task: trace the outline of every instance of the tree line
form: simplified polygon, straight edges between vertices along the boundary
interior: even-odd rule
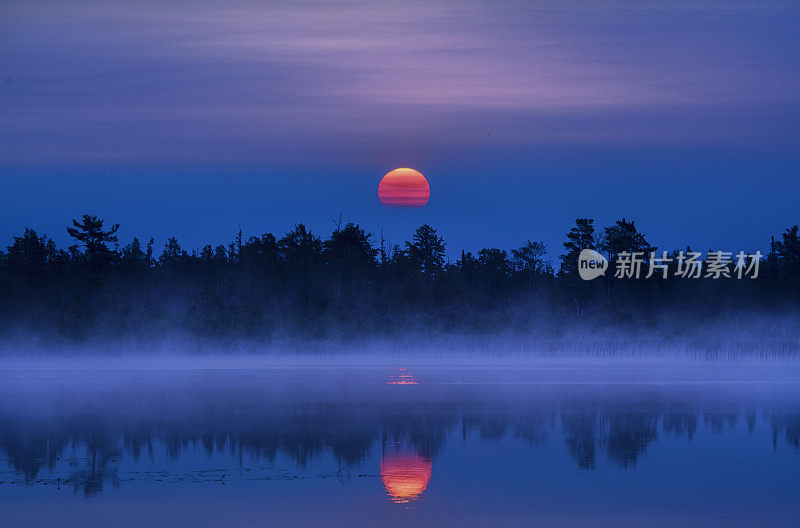
[[[558,333],[577,319],[598,324],[648,323],[665,311],[709,318],[721,310],[796,307],[800,297],[800,237],[797,226],[789,227],[764,250],[757,280],[675,279],[678,251],[670,251],[669,278],[614,278],[613,257],[638,251],[647,262],[657,249],[632,221],[623,218],[600,230],[590,218],[579,218],[567,233],[557,268],[550,263],[545,243],[529,240],[516,249],[484,248],[474,253],[465,251],[454,262],[447,259],[445,239],[429,224],[418,227],[409,241],[389,247],[356,223],[338,223],[330,236],[324,239],[300,223],[280,238],[270,233],[245,238],[240,231],[231,243],[187,251],[173,236],[157,251],[152,238],[145,242],[136,238],[121,246],[117,224],[109,226],[99,217],[85,214],[66,229],[74,244],[60,249],[52,239],[29,228],[0,253],[0,322],[6,332],[40,332],[74,339],[142,333],[157,335],[177,331],[196,335],[242,337],[306,336],[348,338],[407,331],[461,331],[485,333],[537,329]],[[610,257],[611,269],[597,280],[585,281],[578,276],[578,254],[585,248],[597,249]]]

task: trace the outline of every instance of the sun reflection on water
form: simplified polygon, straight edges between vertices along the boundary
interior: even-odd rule
[[[426,488],[430,480],[432,472],[432,463],[430,458],[420,454],[414,449],[399,445],[395,445],[384,452],[380,462],[380,476],[391,501],[400,504],[407,504],[419,498]]]
[[[397,367],[399,368],[395,368],[392,374],[390,374],[386,384],[393,385],[415,385],[420,382],[414,376],[409,373],[407,369],[402,367]]]

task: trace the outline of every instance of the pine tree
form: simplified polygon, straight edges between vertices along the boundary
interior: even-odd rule
[[[74,227],[67,227],[68,234],[79,242],[85,249],[84,255],[95,274],[113,261],[117,253],[109,247],[108,243],[118,243],[118,238],[115,234],[119,228],[119,224],[115,224],[107,231],[103,229],[104,221],[96,216],[84,214],[80,222],[76,220],[72,221]]]
[[[438,275],[442,270],[445,260],[445,243],[443,237],[438,236],[437,231],[432,227],[425,223],[416,230],[411,242],[406,242],[407,252],[410,259],[418,271],[428,278],[432,278]]]

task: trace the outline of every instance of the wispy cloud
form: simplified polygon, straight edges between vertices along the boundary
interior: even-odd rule
[[[236,159],[290,153],[322,144],[372,145],[406,141],[471,144],[487,139],[512,143],[566,141],[623,142],[753,141],[753,125],[772,128],[786,126],[779,109],[797,109],[800,68],[795,60],[800,48],[793,31],[799,16],[791,4],[705,3],[590,3],[581,8],[564,6],[564,2],[345,2],[200,2],[141,3],[77,2],[5,2],[1,41],[5,51],[0,63],[0,110],[8,119],[0,152],[5,158],[102,159]]]

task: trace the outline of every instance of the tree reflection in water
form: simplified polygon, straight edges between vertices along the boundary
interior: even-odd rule
[[[166,375],[162,382],[151,372],[135,383],[97,382],[90,390],[78,385],[32,394],[49,383],[35,385],[7,376],[0,387],[0,485],[39,484],[71,486],[78,495],[95,495],[134,479],[157,483],[168,479],[224,482],[230,476],[216,469],[238,465],[243,476],[260,461],[286,460],[297,472],[317,469],[321,457],[331,457],[351,475],[379,477],[392,502],[407,504],[422,497],[437,470],[437,460],[449,445],[470,440],[478,443],[521,442],[535,448],[568,453],[576,469],[595,472],[603,460],[623,470],[634,470],[651,445],[664,439],[692,441],[702,430],[714,435],[751,434],[759,426],[772,441],[767,450],[782,443],[800,451],[800,410],[791,395],[780,404],[743,398],[737,402],[702,397],[695,389],[688,393],[634,384],[621,391],[598,385],[550,383],[561,371],[547,371],[545,383],[460,383],[427,383],[431,376],[405,370],[371,370],[355,379],[345,376],[331,380],[330,370],[306,370],[290,384],[285,375],[265,381],[266,374],[214,373],[177,381]],[[190,467],[198,470],[166,475],[164,467]],[[263,479],[283,478],[275,472],[260,474]],[[462,379],[479,377],[473,370],[465,372]],[[197,453],[206,457],[198,463]]]
[[[119,461],[135,465],[144,457],[152,461],[154,453],[165,453],[167,460],[179,462],[185,452],[199,449],[209,456],[223,456],[272,461],[280,454],[292,460],[297,469],[306,468],[325,452],[333,455],[348,470],[365,461],[376,447],[380,447],[379,474],[388,493],[394,502],[406,503],[419,497],[430,481],[437,457],[449,442],[473,436],[483,442],[497,442],[512,438],[522,439],[532,446],[554,448],[546,440],[560,430],[563,444],[579,469],[588,470],[596,469],[598,454],[604,452],[609,461],[621,468],[632,469],[650,446],[662,435],[691,441],[701,426],[718,435],[725,435],[737,421],[737,414],[698,410],[693,412],[647,411],[616,411],[595,408],[523,412],[465,412],[460,411],[412,413],[364,413],[357,417],[334,413],[261,415],[248,422],[192,421],[193,425],[141,423],[140,428],[120,427],[111,416],[63,417],[55,424],[48,425],[0,415],[0,451],[17,483],[38,483],[59,479],[61,484],[73,486],[78,493],[88,496],[102,492],[105,485],[120,486]],[[774,443],[784,440],[792,449],[800,450],[800,413],[771,413],[762,411],[773,434]],[[66,464],[69,470],[66,474],[60,464]],[[12,479],[0,477],[7,485]]]

